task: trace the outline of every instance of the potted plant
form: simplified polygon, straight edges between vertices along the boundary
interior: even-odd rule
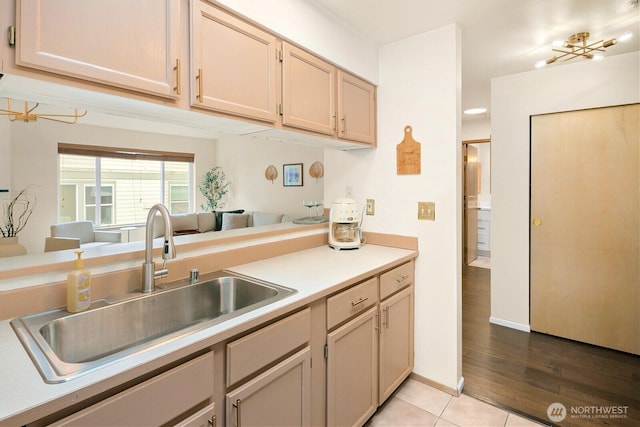
[[[199,185],[199,189],[206,199],[206,204],[201,204],[202,209],[212,212],[224,205],[223,197],[229,192],[229,184],[226,180],[226,176],[221,167],[217,166],[207,171]]]
[[[35,207],[35,198],[30,195],[25,187],[11,201],[1,203],[0,212],[0,257],[19,255],[26,254],[26,249],[18,243],[18,233],[23,230],[32,214]]]

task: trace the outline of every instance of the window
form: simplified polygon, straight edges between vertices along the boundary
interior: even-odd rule
[[[98,226],[119,226],[144,223],[152,204],[163,203],[172,214],[190,212],[193,208],[193,154],[173,153],[103,147],[70,145],[61,143],[58,147],[59,157],[59,222],[78,220],[89,220]]]

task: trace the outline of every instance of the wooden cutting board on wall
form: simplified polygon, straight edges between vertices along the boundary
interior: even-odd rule
[[[404,131],[405,136],[401,143],[397,145],[397,175],[410,174],[421,174],[421,144],[413,139],[412,134],[412,126],[405,126]]]

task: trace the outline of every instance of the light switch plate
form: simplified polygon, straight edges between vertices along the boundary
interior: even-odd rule
[[[424,220],[435,221],[435,202],[418,202],[418,220]]]
[[[375,213],[375,200],[373,199],[367,199],[366,202],[366,215],[374,215]]]

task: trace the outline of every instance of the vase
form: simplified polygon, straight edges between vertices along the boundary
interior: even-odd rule
[[[17,236],[13,237],[4,237],[0,238],[0,258],[7,257],[22,255],[27,254],[26,248],[18,242],[18,237]]]

